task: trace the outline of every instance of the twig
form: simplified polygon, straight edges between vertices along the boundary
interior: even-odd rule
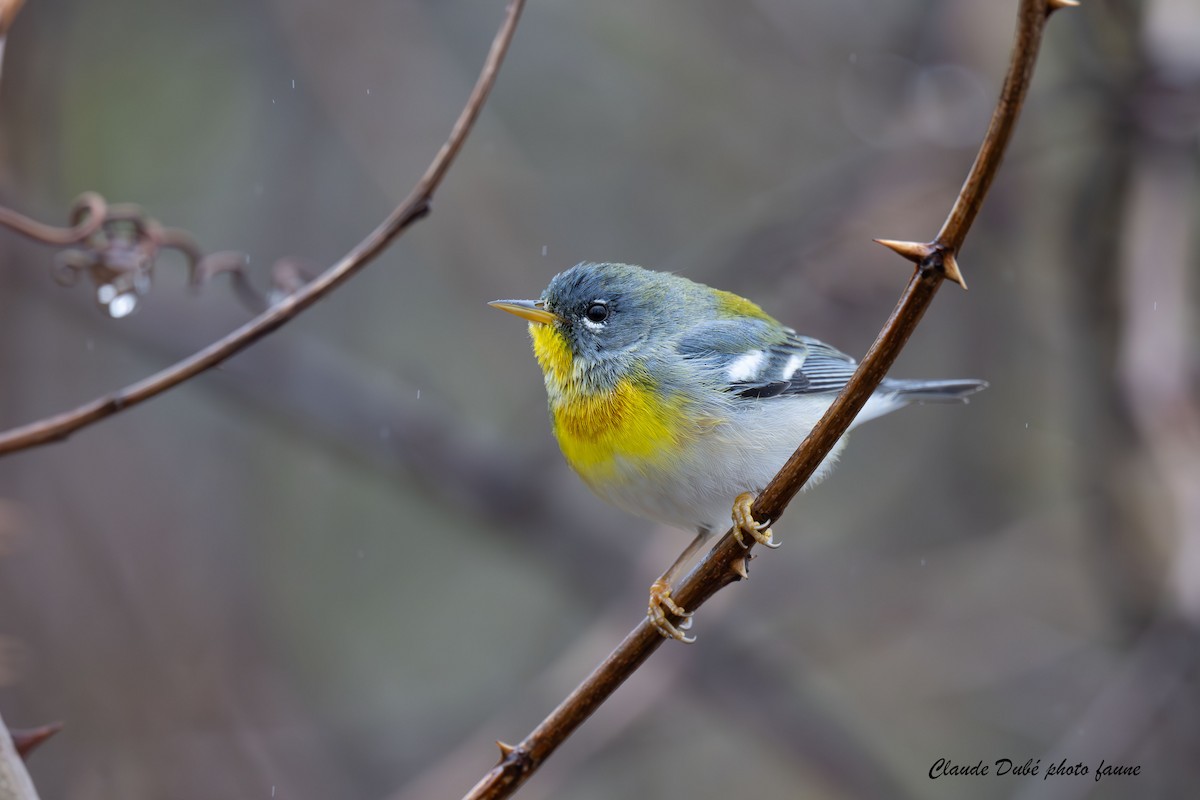
[[[45,244],[64,246],[81,243],[97,231],[108,216],[108,205],[102,196],[94,192],[86,192],[73,202],[70,217],[72,227],[62,228],[44,224],[0,205],[0,224],[30,238]]]
[[[245,271],[247,257],[241,253],[221,252],[205,255],[188,232],[165,227],[134,204],[110,204],[96,192],[86,192],[74,201],[70,215],[71,227],[61,228],[39,222],[0,205],[0,225],[43,244],[79,247],[59,253],[55,260],[54,278],[62,286],[74,286],[83,274],[89,275],[96,289],[96,301],[114,318],[124,317],[133,311],[140,297],[149,291],[158,254],[164,250],[176,250],[187,260],[190,287],[197,288],[219,274],[229,274],[236,294],[245,305],[256,313],[267,309],[268,303],[250,284]]]
[[[1056,9],[1077,4],[1072,0],[1022,0],[1009,70],[981,149],[939,234],[929,243],[882,241],[918,265],[893,312],[845,388],[806,439],[752,505],[755,520],[777,521],[791,500],[838,441],[888,371],[945,278],[964,283],[955,258],[989,188],[1014,127],[1031,78],[1047,17]],[[618,646],[540,725],[516,746],[501,744],[501,760],[465,797],[474,800],[509,797],[575,729],[580,725],[665,641],[653,624],[645,618]],[[729,531],[672,593],[682,607],[695,610],[721,588],[746,576],[748,554]]]
[[[165,227],[134,204],[110,204],[97,192],[86,192],[73,202],[70,214],[71,227],[63,228],[44,224],[6,207],[0,206],[0,225],[42,244],[80,247],[58,254],[55,265],[55,280],[63,286],[74,286],[82,274],[90,274],[97,291],[97,301],[114,317],[124,316],[132,311],[138,297],[148,292],[158,252],[175,249],[187,261],[189,286],[198,288],[219,274],[229,274],[237,298],[254,313],[260,313],[269,306],[267,299],[252,286],[246,274],[247,255],[227,250],[205,255],[189,233]],[[287,269],[294,271],[293,263],[285,259],[275,265],[272,284],[285,293],[293,293],[301,284],[288,281]]]
[[[432,197],[461,148],[494,84],[500,66],[512,40],[525,0],[509,0],[505,17],[494,39],[476,83],[449,136],[407,198],[375,229],[338,261],[316,278],[242,326],[192,355],[149,377],[66,412],[0,433],[0,455],[63,439],[82,428],[156,396],[221,363],[286,323],[354,275],[413,223],[428,214]]]

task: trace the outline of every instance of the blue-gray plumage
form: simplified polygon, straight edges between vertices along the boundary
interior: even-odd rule
[[[780,324],[749,300],[673,275],[621,264],[584,262],[555,276],[538,301],[496,301],[493,305],[530,320],[535,353],[543,370],[555,433],[569,463],[598,495],[638,515],[701,533],[652,591],[650,613],[665,635],[682,636],[664,617],[661,605],[681,614],[668,598],[670,578],[710,533],[727,527],[734,498],[745,492],[759,493],[828,408],[853,374],[857,363],[846,354]],[[963,400],[988,384],[979,380],[902,380],[887,378],[879,386],[850,427],[914,402]],[[811,478],[810,486],[827,474],[845,443],[842,439]]]
[[[532,333],[564,342],[569,352],[569,372],[544,367],[552,413],[584,398],[602,397],[631,376],[644,375],[654,386],[659,403],[681,402],[696,423],[681,426],[670,442],[678,449],[667,459],[634,456],[636,442],[616,451],[602,469],[573,457],[560,425],[555,427],[567,458],[595,492],[631,512],[684,528],[718,530],[728,522],[731,498],[744,491],[760,492],[850,379],[857,365],[854,359],[831,346],[784,326],[746,299],[674,275],[625,264],[583,263],[556,275],[536,303],[510,300],[545,317],[533,320]],[[901,380],[886,378],[855,419],[854,426],[914,402],[962,400],[987,385],[982,380]],[[832,465],[843,446],[841,442],[810,483],[820,480]]]

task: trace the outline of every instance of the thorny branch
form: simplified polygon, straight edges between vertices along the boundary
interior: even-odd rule
[[[66,412],[0,433],[0,455],[64,439],[75,431],[156,396],[217,365],[274,331],[357,273],[412,224],[429,213],[432,198],[465,141],[488,96],[513,37],[525,0],[509,0],[504,20],[498,30],[475,85],[450,134],[407,198],[377,227],[345,255],[316,278],[285,297],[237,329],[190,356],[149,377]],[[69,230],[40,225],[11,211],[0,222],[29,232],[46,242],[70,244],[97,234],[105,217],[86,206]],[[168,244],[159,239],[159,244],[195,254],[181,240],[168,238]],[[99,197],[86,195],[80,202],[103,202]],[[206,274],[199,263],[193,275]]]
[[[1076,0],[1021,0],[1016,34],[1007,75],[981,149],[938,236],[928,243],[880,241],[918,265],[897,305],[848,384],[795,453],[753,503],[754,519],[774,522],[835,445],[890,368],[945,278],[965,286],[956,258],[995,175],[1017,119],[1031,79],[1047,17],[1056,9],[1077,5]],[[649,620],[644,619],[618,646],[553,712],[516,746],[499,743],[502,755],[498,764],[464,797],[473,800],[508,797],[522,785],[570,734],[666,641]],[[673,591],[675,601],[693,611],[723,587],[745,577],[748,553],[729,531]]]

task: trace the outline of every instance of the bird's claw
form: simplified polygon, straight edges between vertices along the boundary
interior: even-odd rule
[[[692,643],[697,639],[684,633],[692,627],[692,613],[685,610],[671,597],[669,584],[661,578],[651,584],[647,616],[663,637],[686,643]],[[673,622],[667,614],[680,618],[680,622]]]
[[[735,499],[732,511],[732,517],[734,524],[733,535],[736,540],[744,549],[748,547],[742,535],[747,533],[759,544],[772,549],[777,549],[782,543],[773,541],[773,535],[768,523],[759,523],[754,519],[751,509],[755,496],[752,492],[744,492]]]

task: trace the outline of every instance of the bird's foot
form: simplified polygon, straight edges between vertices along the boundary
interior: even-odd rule
[[[671,596],[669,583],[661,578],[651,584],[647,616],[664,637],[686,643],[693,643],[696,637],[685,634],[692,624],[692,612],[685,611]],[[670,615],[680,618],[680,622],[673,622]]]
[[[734,524],[733,536],[744,549],[748,547],[742,535],[747,533],[759,544],[772,549],[778,548],[782,543],[773,542],[771,529],[767,523],[760,523],[755,520],[752,514],[751,509],[755,496],[753,492],[744,492],[735,499],[732,511],[732,517]]]

